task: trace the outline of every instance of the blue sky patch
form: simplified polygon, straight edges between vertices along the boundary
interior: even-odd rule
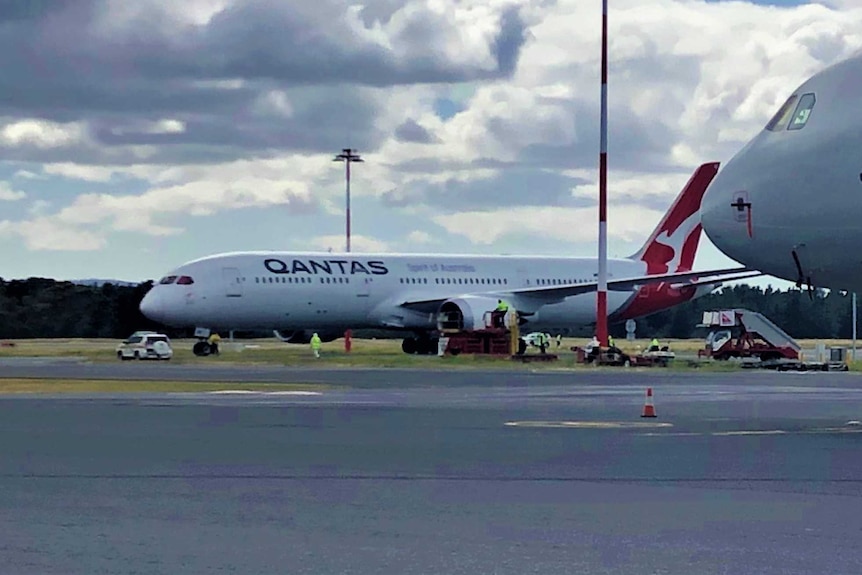
[[[437,116],[444,120],[448,120],[454,116],[459,112],[464,110],[465,107],[454,101],[448,98],[437,98],[434,102],[434,111]]]

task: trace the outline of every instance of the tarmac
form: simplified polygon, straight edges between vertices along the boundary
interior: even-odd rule
[[[16,360],[0,362],[0,376],[235,381],[238,389],[224,393],[5,396],[0,399],[0,533],[0,563],[8,573],[188,572],[293,573],[465,573],[857,574],[862,563],[858,542],[862,529],[862,378],[853,373],[692,373],[661,370],[489,371],[224,367],[152,364],[86,364]],[[242,381],[325,383],[333,387],[305,394],[244,392]],[[658,418],[640,418],[647,386],[652,387]]]

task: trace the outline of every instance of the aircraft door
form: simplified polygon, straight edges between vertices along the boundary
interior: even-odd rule
[[[238,268],[223,268],[223,278],[225,283],[226,289],[225,295],[228,297],[242,297],[242,291],[241,282],[242,280],[240,272]]]
[[[357,297],[364,298],[368,298],[370,295],[373,278],[369,276],[364,277],[359,277],[357,280],[359,283],[357,287]]]

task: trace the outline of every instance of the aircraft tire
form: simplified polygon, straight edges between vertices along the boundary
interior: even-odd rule
[[[199,341],[195,343],[192,350],[195,356],[201,357],[209,355],[211,350],[209,344],[205,341]]]
[[[426,337],[420,337],[415,340],[416,342],[416,349],[415,353],[422,355],[436,354],[437,350],[437,340]]]
[[[402,351],[407,354],[413,354],[417,353],[417,349],[418,347],[416,338],[405,338],[402,342]]]

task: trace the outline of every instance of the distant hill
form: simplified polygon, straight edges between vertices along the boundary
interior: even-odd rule
[[[75,284],[96,287],[100,287],[106,284],[111,284],[116,286],[129,287],[133,287],[138,285],[143,282],[133,282],[109,279],[91,279],[69,280]]]

